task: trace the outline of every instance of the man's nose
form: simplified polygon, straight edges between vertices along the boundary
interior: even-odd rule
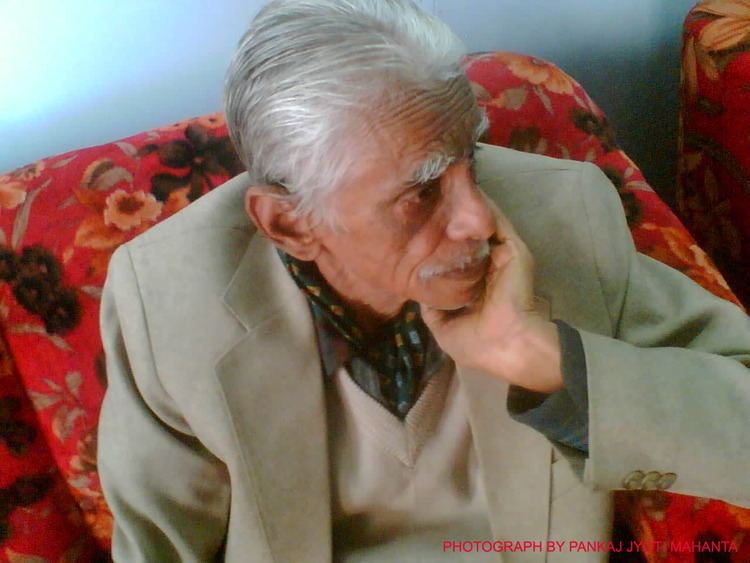
[[[456,180],[452,188],[449,200],[448,217],[446,231],[447,237],[454,241],[471,240],[486,240],[496,232],[495,218],[487,204],[484,196],[476,185],[471,176],[467,175]]]

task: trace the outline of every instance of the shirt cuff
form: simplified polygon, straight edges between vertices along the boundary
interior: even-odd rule
[[[527,425],[542,433],[550,440],[588,453],[588,406],[587,371],[583,346],[579,332],[563,321],[554,318],[558,331],[561,348],[561,367],[564,385],[561,390],[548,394],[528,390],[512,384],[508,390],[507,407],[511,418]]]

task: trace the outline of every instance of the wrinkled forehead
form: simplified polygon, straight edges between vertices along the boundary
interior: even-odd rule
[[[397,146],[402,145],[405,151],[414,154],[422,153],[423,158],[436,154],[458,158],[466,156],[472,149],[476,141],[476,134],[482,118],[469,82],[463,74],[427,89],[413,87],[387,93],[374,107],[368,119],[368,126],[372,132],[387,133],[387,140]]]

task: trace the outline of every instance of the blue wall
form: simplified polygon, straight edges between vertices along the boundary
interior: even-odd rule
[[[234,45],[263,0],[125,0],[0,0],[0,171],[19,166],[41,157],[111,140],[174,121],[220,109],[223,74]],[[515,50],[549,59],[577,78],[610,116],[622,144],[658,190],[670,197],[674,174],[680,29],[683,19],[694,0],[631,0],[624,2],[586,0],[421,0],[421,4],[447,21],[472,50]]]

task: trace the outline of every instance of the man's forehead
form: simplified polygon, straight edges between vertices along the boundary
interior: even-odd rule
[[[434,145],[432,149],[466,146],[466,137],[472,137],[478,122],[479,115],[476,106],[476,100],[467,80],[463,75],[442,83],[438,87],[429,90],[417,89],[406,89],[386,99],[372,118],[385,129],[397,130],[415,140]]]
[[[380,150],[408,164],[415,180],[424,179],[427,170],[433,170],[436,175],[442,172],[451,161],[468,157],[472,152],[477,140],[476,135],[482,118],[466,78],[462,80],[452,80],[439,89],[428,92],[421,92],[413,98],[403,97],[383,106],[369,115],[366,136],[373,139]]]

